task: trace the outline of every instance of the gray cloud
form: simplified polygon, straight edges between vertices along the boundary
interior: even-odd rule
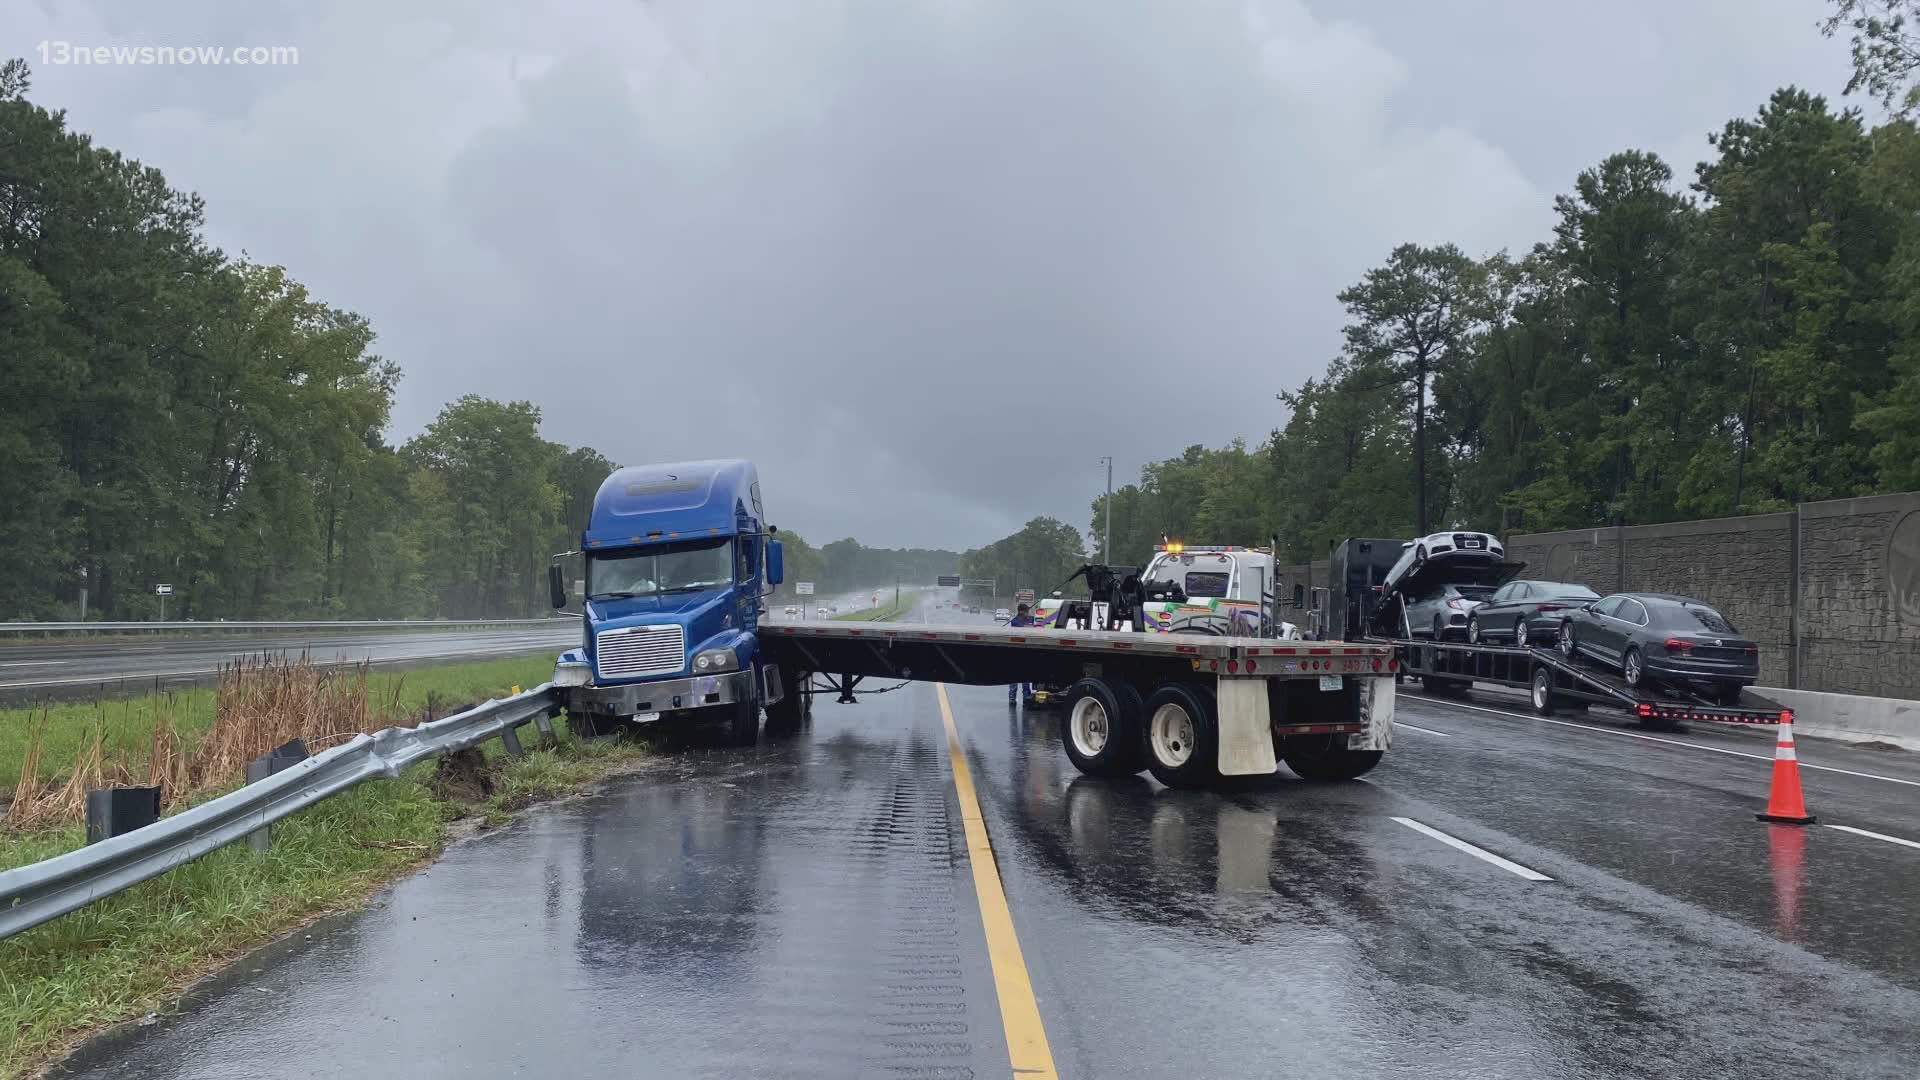
[[[1108,452],[1126,473],[1189,443],[1259,437],[1284,419],[1272,394],[1317,371],[1339,345],[1336,292],[1401,240],[1454,241],[1478,253],[1543,237],[1551,198],[1582,167],[1627,144],[1673,153],[1683,176],[1709,131],[1789,80],[1833,93],[1844,79],[1844,46],[1817,37],[1818,0],[1718,0],[1697,5],[1481,5],[992,0],[579,2],[553,9],[515,3],[335,4],[27,4],[0,0],[0,30],[34,62],[36,42],[298,45],[296,68],[36,67],[36,97],[209,199],[214,241],[288,266],[323,297],[373,318],[383,351],[406,368],[395,434],[405,437],[461,392],[538,400],[551,439],[590,444],[624,462],[740,454],[758,459],[775,519],[821,541],[851,533],[871,543],[967,546],[990,540],[1040,512],[1083,525]]]

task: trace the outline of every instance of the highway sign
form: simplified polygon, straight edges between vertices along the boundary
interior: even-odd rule
[[[170,584],[157,584],[155,590],[157,595],[165,596],[173,594],[173,586]]]
[[[941,575],[937,577],[937,585],[941,587],[957,587],[961,585],[961,578],[957,575]]]
[[[814,582],[796,582],[795,589],[797,595],[810,595],[814,594]]]

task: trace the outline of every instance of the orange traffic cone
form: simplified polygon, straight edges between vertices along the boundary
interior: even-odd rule
[[[1756,815],[1759,820],[1785,824],[1805,825],[1815,823],[1815,818],[1807,813],[1803,797],[1796,751],[1791,728],[1792,711],[1783,711],[1777,727],[1778,734],[1769,801],[1767,811]]]

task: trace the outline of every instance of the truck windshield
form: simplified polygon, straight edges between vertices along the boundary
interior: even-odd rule
[[[587,561],[589,599],[608,599],[693,591],[727,586],[732,583],[731,539],[719,539],[660,545],[644,549],[592,554]]]
[[[1232,569],[1232,559],[1224,554],[1176,554],[1167,553],[1157,557],[1142,577],[1143,589],[1150,595],[1176,592],[1185,597],[1225,597]]]

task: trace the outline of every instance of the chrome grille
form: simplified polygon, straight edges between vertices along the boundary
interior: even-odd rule
[[[602,678],[620,678],[679,672],[686,666],[684,628],[676,624],[625,627],[604,631],[596,635],[596,669]]]

